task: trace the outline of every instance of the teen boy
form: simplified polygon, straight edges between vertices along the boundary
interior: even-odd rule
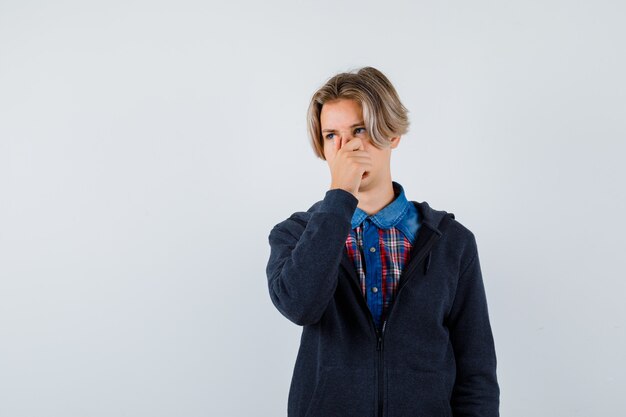
[[[428,203],[407,200],[401,185],[390,178],[390,157],[409,125],[406,110],[388,79],[378,70],[367,66],[354,73],[341,73],[331,78],[312,97],[308,113],[308,129],[316,155],[329,163],[332,183],[323,200],[314,203],[306,212],[297,212],[274,227],[269,234],[271,253],[266,269],[271,300],[280,313],[303,329],[288,399],[288,417],[394,417],[499,416],[499,387],[496,375],[496,356],[475,237],[452,213],[431,208]]]

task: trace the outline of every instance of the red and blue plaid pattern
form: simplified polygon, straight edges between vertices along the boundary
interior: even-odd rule
[[[409,261],[412,247],[419,227],[418,213],[414,204],[406,199],[402,186],[394,180],[393,184],[395,196],[393,201],[375,214],[369,215],[357,207],[352,220],[352,228],[346,240],[347,253],[354,264],[357,274],[360,278],[361,290],[378,328],[386,317],[387,312],[395,296],[403,269]]]
[[[379,251],[381,269],[379,289],[382,293],[383,304],[382,309],[382,314],[380,318],[375,318],[375,322],[380,322],[384,320],[389,307],[395,295],[403,268],[408,263],[412,246],[411,242],[407,239],[401,231],[394,227],[390,229],[377,229],[380,250]],[[362,293],[367,301],[366,271],[366,267],[363,256],[363,228],[361,224],[355,229],[351,230],[346,242],[348,254],[354,263],[360,280]]]

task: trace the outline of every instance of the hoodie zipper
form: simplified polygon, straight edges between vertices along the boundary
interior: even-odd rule
[[[385,319],[385,323],[390,317],[397,300],[402,290],[407,284],[412,275],[411,275],[417,266],[428,254],[429,259],[432,245],[439,235],[435,233],[433,233],[423,247],[424,248],[420,254],[418,254],[420,257],[415,259],[415,262],[410,262],[406,271],[405,270],[406,279],[401,283],[387,312],[387,318]],[[430,258],[427,263],[430,264]]]
[[[383,359],[383,344],[384,342],[383,337],[386,324],[386,320],[384,320],[381,332],[378,335],[377,349],[378,353],[378,379],[378,416],[381,417],[383,416],[383,406],[384,386],[383,382],[384,378]]]
[[[382,400],[384,395],[383,388],[384,388],[383,381],[383,338],[386,320],[383,323],[382,329],[380,332],[375,324],[373,316],[362,295],[361,290],[354,281],[350,280],[354,283],[354,288],[355,288],[361,301],[362,306],[366,312],[370,319],[371,326],[374,330],[377,341],[376,351],[377,349],[377,373],[378,395],[378,416],[382,417]]]
[[[434,242],[439,236],[437,233],[433,233],[423,247],[420,253],[416,255],[414,262],[410,262],[406,271],[406,277],[407,277],[399,288],[390,306],[380,332],[376,329],[378,340],[377,339],[378,362],[378,417],[383,417],[384,377],[384,363],[383,359],[384,339],[385,330],[387,321],[391,317],[391,313],[398,297],[401,291],[406,285],[411,276],[410,275],[419,263],[424,259],[426,255],[430,256],[431,247]]]
[[[376,363],[377,367],[378,399],[378,416],[382,417],[382,400],[384,395],[383,388],[384,390],[383,379],[383,338],[386,320],[383,323],[382,329],[380,332],[375,324],[373,316],[367,305],[360,288],[356,282],[352,279],[350,279],[357,294],[359,302],[369,318],[369,321],[376,336],[377,343],[376,347],[377,353]]]
[[[439,236],[438,232],[433,231],[433,233],[429,238],[415,258],[410,261],[408,266],[403,275],[407,275],[407,279],[401,283],[384,320],[380,332],[376,327],[373,316],[362,295],[360,286],[352,279],[350,279],[359,297],[361,305],[366,311],[369,317],[377,339],[377,372],[378,394],[378,417],[383,417],[384,378],[384,362],[383,360],[384,336],[386,325],[400,292],[407,282],[410,277],[410,275],[420,262],[424,259],[426,255],[430,255],[430,250],[434,242]]]

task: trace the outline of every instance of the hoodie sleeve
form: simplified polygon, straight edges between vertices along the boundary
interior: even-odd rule
[[[266,270],[270,296],[275,307],[288,319],[298,325],[306,325],[315,323],[320,320],[336,289],[338,281],[338,271],[344,246],[351,227],[351,219],[359,200],[351,193],[342,189],[332,189],[327,191],[318,211],[313,211],[305,227],[296,221],[289,218],[275,226],[271,231],[268,238],[271,250]]]
[[[460,275],[454,300],[449,316],[448,325],[456,362],[457,376],[452,395],[451,402],[454,417],[499,417],[499,387],[496,374],[496,368],[497,362],[493,337],[489,319],[487,302],[475,237],[472,233],[468,252],[470,258]]]

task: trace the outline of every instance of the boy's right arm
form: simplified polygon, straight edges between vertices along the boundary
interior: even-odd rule
[[[299,325],[313,324],[320,320],[334,294],[338,280],[338,271],[345,243],[351,227],[351,219],[359,200],[351,193],[343,189],[335,188],[327,191],[318,211],[313,212],[305,228],[294,220],[288,219],[273,227],[268,237],[271,251],[266,270],[271,300],[277,309],[292,322]]]

